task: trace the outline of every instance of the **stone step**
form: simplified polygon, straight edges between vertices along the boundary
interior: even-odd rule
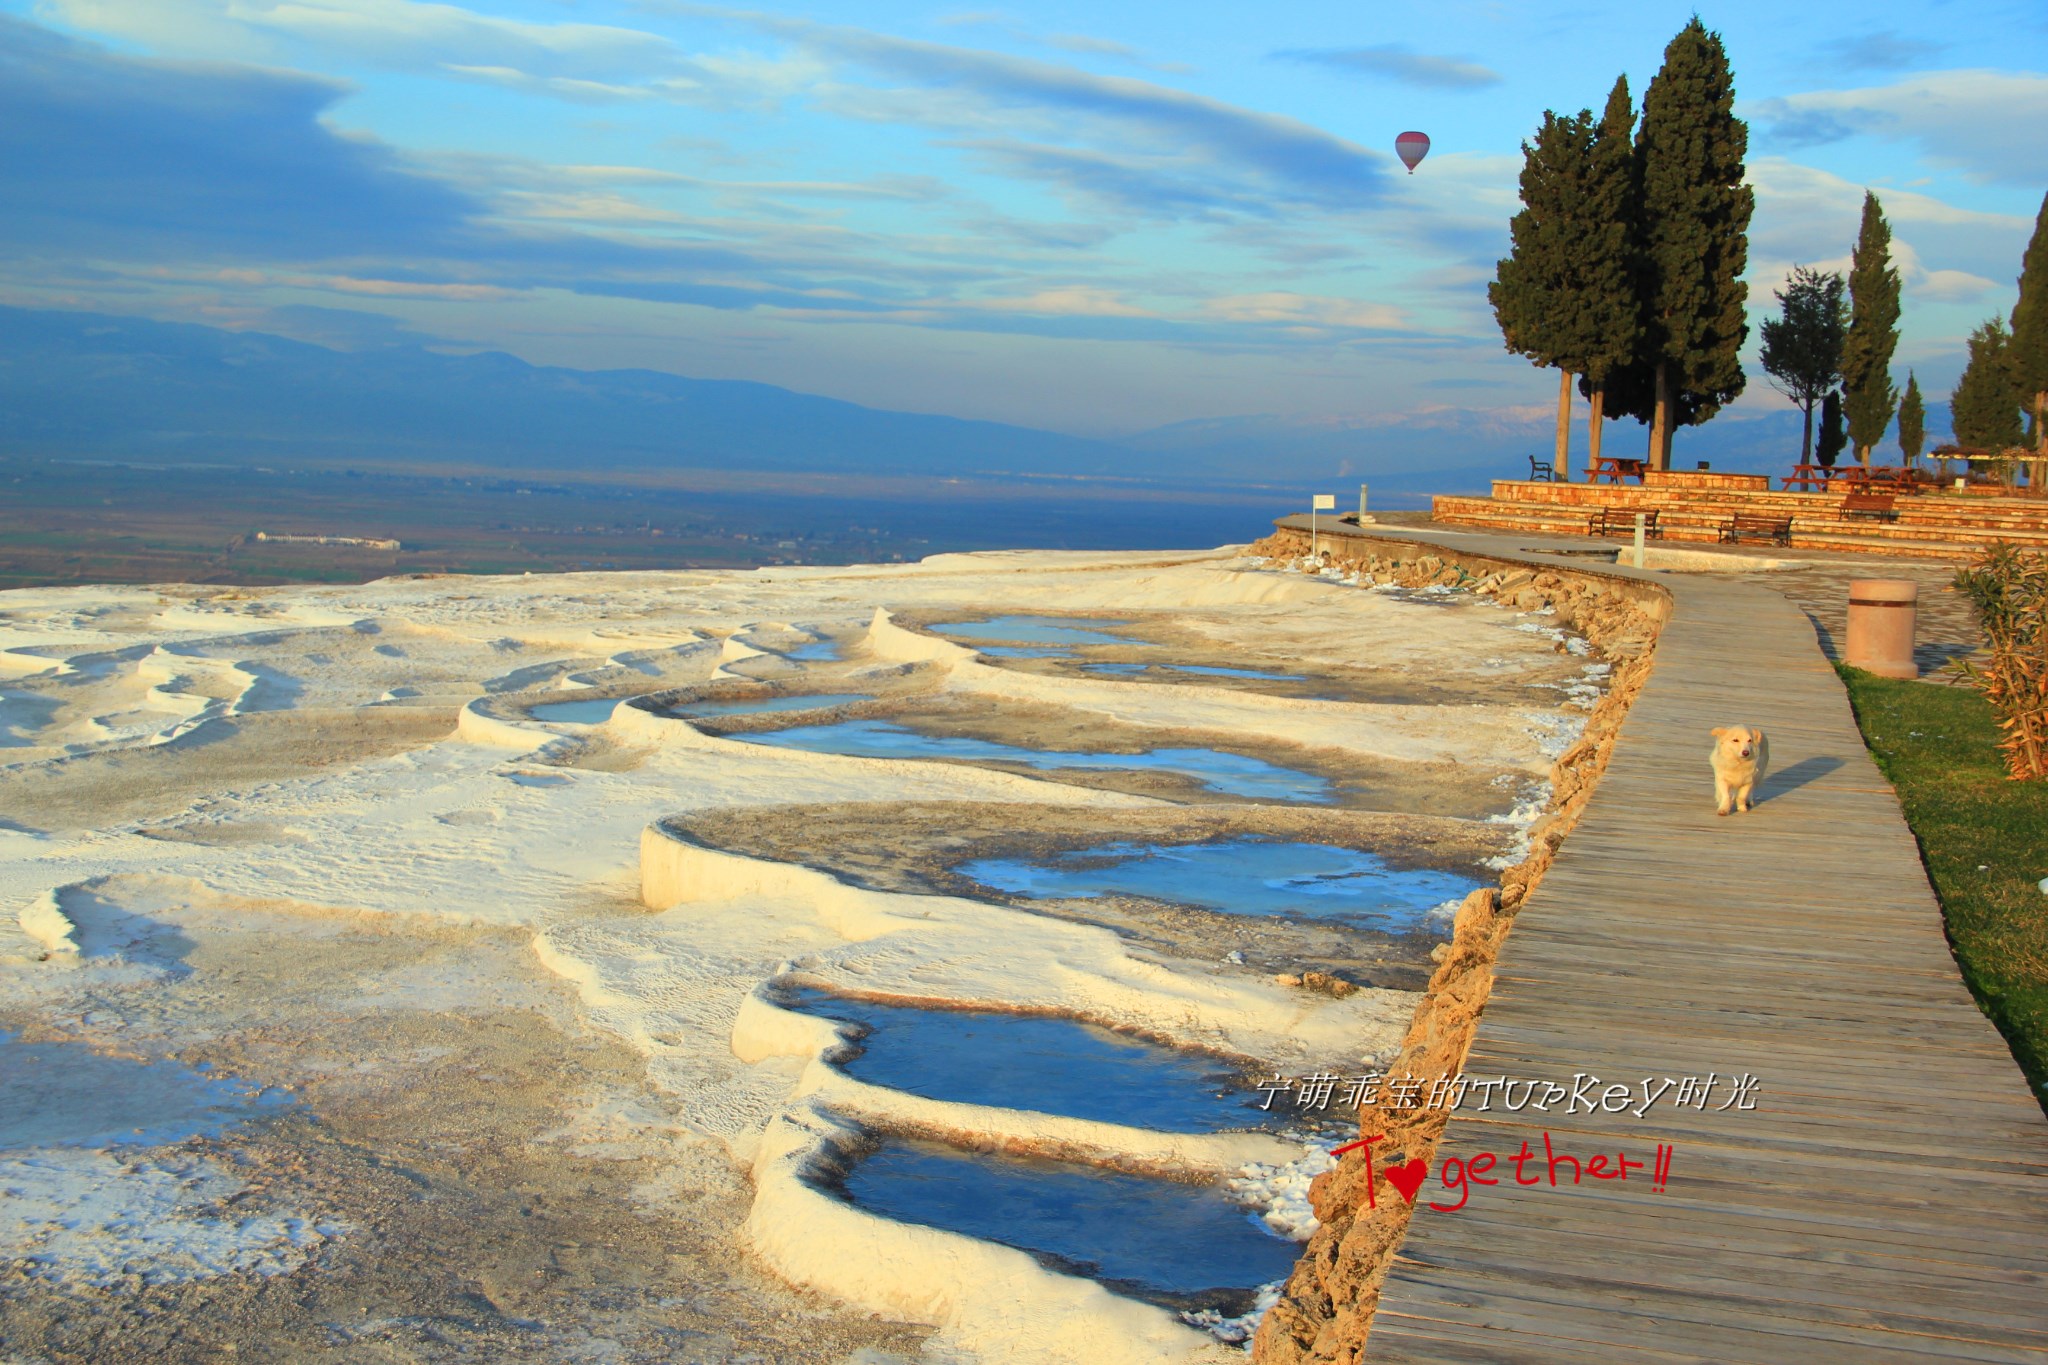
[[[1795,517],[1790,549],[1831,549],[1884,555],[1960,559],[1998,538],[2048,548],[2048,531],[2001,536],[1948,536],[1937,538],[1912,534],[1895,526],[1829,519]],[[1497,531],[1570,536],[1585,535],[1584,515],[1536,505],[1500,505],[1481,499],[1441,498],[1433,515],[1440,522]],[[1716,543],[1727,515],[1660,516],[1662,540],[1674,543]],[[1624,530],[1606,542],[1626,544],[1630,535]]]
[[[1493,502],[1595,508],[1605,506],[1629,508],[1714,508],[1724,510],[1770,510],[1797,515],[1840,506],[1843,493],[1782,492],[1756,493],[1733,490],[1699,490],[1620,485],[1553,484],[1503,480],[1493,483]],[[2048,499],[2014,498],[1942,493],[1894,494],[1901,519],[1929,524],[2028,527],[2048,527]]]
[[[1567,486],[1514,483],[1513,491],[1533,496],[1489,499],[1446,495],[1435,500],[1435,515],[1441,520],[1502,529],[1582,535],[1588,517],[1601,507],[1621,512],[1656,510],[1666,539],[1714,540],[1730,515],[1740,514],[1793,518],[1795,544],[1830,544],[1871,548],[1918,546],[1922,551],[1961,555],[1998,541],[2048,548],[2048,503],[2017,507],[2008,502],[1994,512],[1971,505],[1943,505],[1907,494],[1898,498],[1898,518],[1890,522],[1843,515],[1841,498],[1831,495],[1722,493],[1700,497],[1687,490],[1579,485],[1584,501],[1560,502],[1555,494]]]

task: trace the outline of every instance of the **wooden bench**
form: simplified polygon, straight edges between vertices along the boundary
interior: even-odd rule
[[[1721,527],[1718,538],[1721,543],[1738,543],[1745,539],[1759,539],[1783,546],[1790,546],[1793,517],[1777,518],[1758,515],[1735,514]]]
[[[1633,535],[1637,512],[1631,509],[1603,508],[1589,514],[1587,532],[1588,536]],[[1659,511],[1648,510],[1640,513],[1643,518],[1645,539],[1660,539],[1662,534],[1658,524]]]
[[[1890,522],[1898,520],[1894,495],[1864,492],[1852,492],[1845,496],[1841,505],[1841,511],[1846,517],[1864,518]]]

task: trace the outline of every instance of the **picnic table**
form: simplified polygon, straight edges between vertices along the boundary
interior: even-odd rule
[[[1639,483],[1643,482],[1647,459],[1602,456],[1591,459],[1588,481],[1619,484],[1626,478],[1632,478]]]
[[[1851,489],[1885,488],[1901,492],[1913,492],[1923,480],[1921,472],[1915,468],[1904,466],[1874,466],[1867,467],[1851,464],[1836,471],[1835,481]]]
[[[1783,488],[1788,491],[1796,487],[1817,492],[1828,486],[1836,476],[1847,471],[1843,468],[1812,463],[1801,463],[1796,465],[1792,476],[1783,479]]]

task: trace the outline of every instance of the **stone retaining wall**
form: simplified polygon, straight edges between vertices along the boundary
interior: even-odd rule
[[[1652,670],[1654,642],[1671,609],[1671,598],[1658,586],[1587,571],[1545,569],[1413,542],[1348,535],[1322,538],[1322,563],[1352,568],[1374,583],[1463,586],[1525,611],[1553,607],[1562,623],[1583,634],[1612,668],[1610,684],[1579,741],[1552,766],[1550,805],[1529,830],[1529,854],[1502,874],[1499,886],[1475,891],[1466,899],[1380,1093],[1384,1098],[1402,1077],[1427,1082],[1460,1072],[1491,989],[1495,961],[1518,913],[1586,806],[1627,711]],[[1383,1098],[1360,1109],[1360,1134],[1384,1137],[1372,1150],[1376,1189],[1368,1192],[1366,1156],[1355,1150],[1312,1184],[1311,1197],[1320,1224],[1274,1307],[1261,1322],[1253,1347],[1254,1365],[1352,1365],[1362,1359],[1381,1286],[1414,1208],[1384,1177],[1388,1168],[1416,1158],[1431,1162],[1450,1111],[1418,1104],[1402,1106]],[[1248,552],[1308,567],[1309,535],[1284,526]]]

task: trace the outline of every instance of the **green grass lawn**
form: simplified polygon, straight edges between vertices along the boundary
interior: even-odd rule
[[[1948,935],[1964,977],[1982,1009],[2003,1033],[2044,1107],[2048,1110],[2048,898],[2037,885],[2048,873],[2048,782],[2016,782],[2006,777],[1992,711],[1974,689],[1883,679],[1856,669],[1841,667],[1859,723],[1878,765],[1895,786],[1944,909]]]

